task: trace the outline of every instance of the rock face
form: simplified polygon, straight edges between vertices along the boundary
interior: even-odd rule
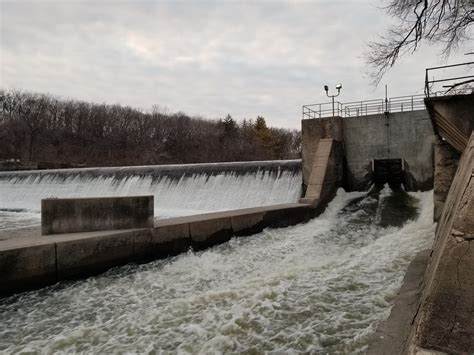
[[[407,353],[418,354],[426,350],[457,354],[474,353],[474,274],[473,270],[474,258],[474,134],[471,134],[470,140],[460,160],[458,169],[449,191],[438,226],[431,259],[425,276],[423,296],[413,325]]]
[[[433,199],[434,199],[434,218],[436,222],[439,221],[450,187],[455,176],[458,165],[459,164],[460,154],[457,150],[451,147],[448,143],[438,140],[435,145],[434,149],[435,171]]]

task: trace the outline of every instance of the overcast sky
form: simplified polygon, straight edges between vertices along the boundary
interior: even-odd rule
[[[384,33],[390,21],[382,9],[384,0],[317,0],[308,2],[294,1],[153,1],[74,0],[65,1],[20,0],[10,1],[0,0],[0,86],[4,89],[14,88],[100,103],[118,103],[148,110],[155,104],[174,112],[180,111],[209,118],[219,118],[229,113],[238,120],[263,115],[271,126],[299,128],[302,104],[328,101],[322,86],[327,83],[332,90],[337,82],[343,84],[340,102],[384,97],[384,85],[388,84],[389,96],[409,95],[423,92],[424,71],[426,67],[445,63],[434,48],[423,47],[416,55],[404,58],[384,79],[378,89],[371,86],[363,56],[367,42]],[[466,61],[461,51],[450,58],[449,62]]]

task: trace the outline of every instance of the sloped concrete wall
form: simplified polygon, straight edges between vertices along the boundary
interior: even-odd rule
[[[471,134],[469,143],[462,155],[456,174],[448,194],[437,230],[431,258],[424,278],[424,289],[421,301],[412,329],[407,352],[411,354],[420,354],[427,350],[453,354],[474,353],[474,226],[474,134]]]
[[[343,166],[342,161],[343,157],[342,146],[341,142],[333,139],[324,138],[319,141],[313,161],[312,168],[304,198],[299,201],[303,203],[308,203],[315,207],[319,205],[324,205],[330,201],[338,188],[342,185],[343,175]]]
[[[341,142],[343,141],[342,118],[340,117],[330,117],[332,118],[312,119],[308,119],[302,120],[302,155],[303,177],[303,184],[305,188],[308,184],[313,165],[313,160],[316,153],[319,142],[322,139],[334,139]]]

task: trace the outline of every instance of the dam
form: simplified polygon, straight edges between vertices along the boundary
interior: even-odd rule
[[[470,265],[448,255],[451,250],[468,259],[472,200],[472,126],[457,126],[444,106],[457,107],[457,114],[472,102],[472,94],[459,98],[433,99],[404,112],[365,112],[353,117],[302,117],[303,160],[182,166],[81,169],[0,173],[0,235],[2,287],[26,285],[32,278],[14,279],[19,274],[47,270],[42,288],[14,294],[0,300],[0,352],[157,352],[210,353],[238,352],[317,353],[367,353],[378,326],[389,317],[410,262],[423,250],[434,248],[420,297],[408,338],[400,342],[410,354],[426,349],[449,353],[472,349],[469,315],[471,311],[469,277],[459,285],[448,275],[454,262],[466,272]],[[154,195],[154,228],[118,231],[77,233],[39,236],[40,200],[103,196],[128,196],[133,195]],[[452,299],[457,300],[448,311],[453,317],[435,311],[437,303]],[[166,254],[140,262],[139,258],[167,247]],[[382,166],[386,162],[400,180],[395,185]],[[453,338],[439,336],[454,320]],[[102,262],[91,255],[102,252]],[[34,239],[34,248],[26,249]]]
[[[23,172],[0,172],[0,229],[24,226],[38,225],[40,220],[40,200],[50,197],[123,196],[151,194],[155,195],[155,212],[158,218],[173,217],[240,208],[252,207],[297,201],[301,194],[301,159],[290,161],[277,161],[201,164],[149,166],[144,167],[95,168],[52,170],[43,170]]]

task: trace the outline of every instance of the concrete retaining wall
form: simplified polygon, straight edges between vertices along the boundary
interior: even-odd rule
[[[413,325],[408,350],[408,354],[420,354],[427,350],[453,354],[461,354],[474,353],[474,276],[473,272],[474,256],[474,134],[471,134],[469,142],[461,158],[456,174],[449,191],[437,229],[431,258],[425,275],[423,295]]]
[[[313,160],[316,153],[319,142],[322,139],[334,139],[340,142],[343,142],[343,123],[341,117],[330,117],[332,118],[310,119],[302,120],[302,158],[303,180],[303,184],[306,188],[313,168]]]
[[[108,230],[140,228],[153,227],[154,215],[154,196],[128,196],[126,197],[88,198],[47,199],[41,200],[41,217],[42,235]]]
[[[431,97],[425,99],[425,104],[429,112],[434,127],[437,134],[444,138],[449,144],[460,152],[464,151],[474,126],[474,116],[473,112],[474,102],[474,93],[464,95],[458,95]]]
[[[459,164],[460,154],[457,150],[451,147],[448,143],[438,140],[434,147],[434,166],[435,170],[433,194],[434,204],[434,219],[437,223],[441,216],[445,202],[446,201],[451,184],[454,178]]]
[[[308,180],[304,198],[299,202],[308,203],[316,207],[320,204],[326,204],[332,199],[338,187],[342,186],[343,176],[343,154],[341,142],[336,140],[323,138],[319,140],[319,143],[316,148],[316,152],[314,156],[311,173]]]
[[[322,138],[332,138],[343,142],[345,157],[344,187],[349,190],[365,190],[370,187],[372,179],[371,159],[404,159],[409,170],[408,178],[411,188],[425,190],[433,188],[433,145],[436,139],[428,113],[424,110],[409,112],[405,112],[375,115],[342,118],[338,117],[330,118],[302,120],[302,137],[303,179],[306,187],[310,175],[316,147]]]
[[[0,241],[0,295],[4,296],[53,284],[58,281],[85,277],[101,273],[112,267],[132,262],[144,262],[185,252],[191,247],[195,250],[201,249],[224,242],[235,236],[250,235],[261,231],[267,227],[275,228],[289,226],[306,221],[320,213],[322,209],[314,209],[310,205],[294,203],[252,208],[160,220],[154,228],[62,234],[52,236],[18,237]]]
[[[344,141],[347,166],[345,187],[351,190],[364,190],[371,186],[371,159],[404,159],[409,167],[414,189],[428,190],[433,187],[433,145],[436,139],[428,113],[424,110],[419,111],[395,113],[344,118],[343,123]]]

